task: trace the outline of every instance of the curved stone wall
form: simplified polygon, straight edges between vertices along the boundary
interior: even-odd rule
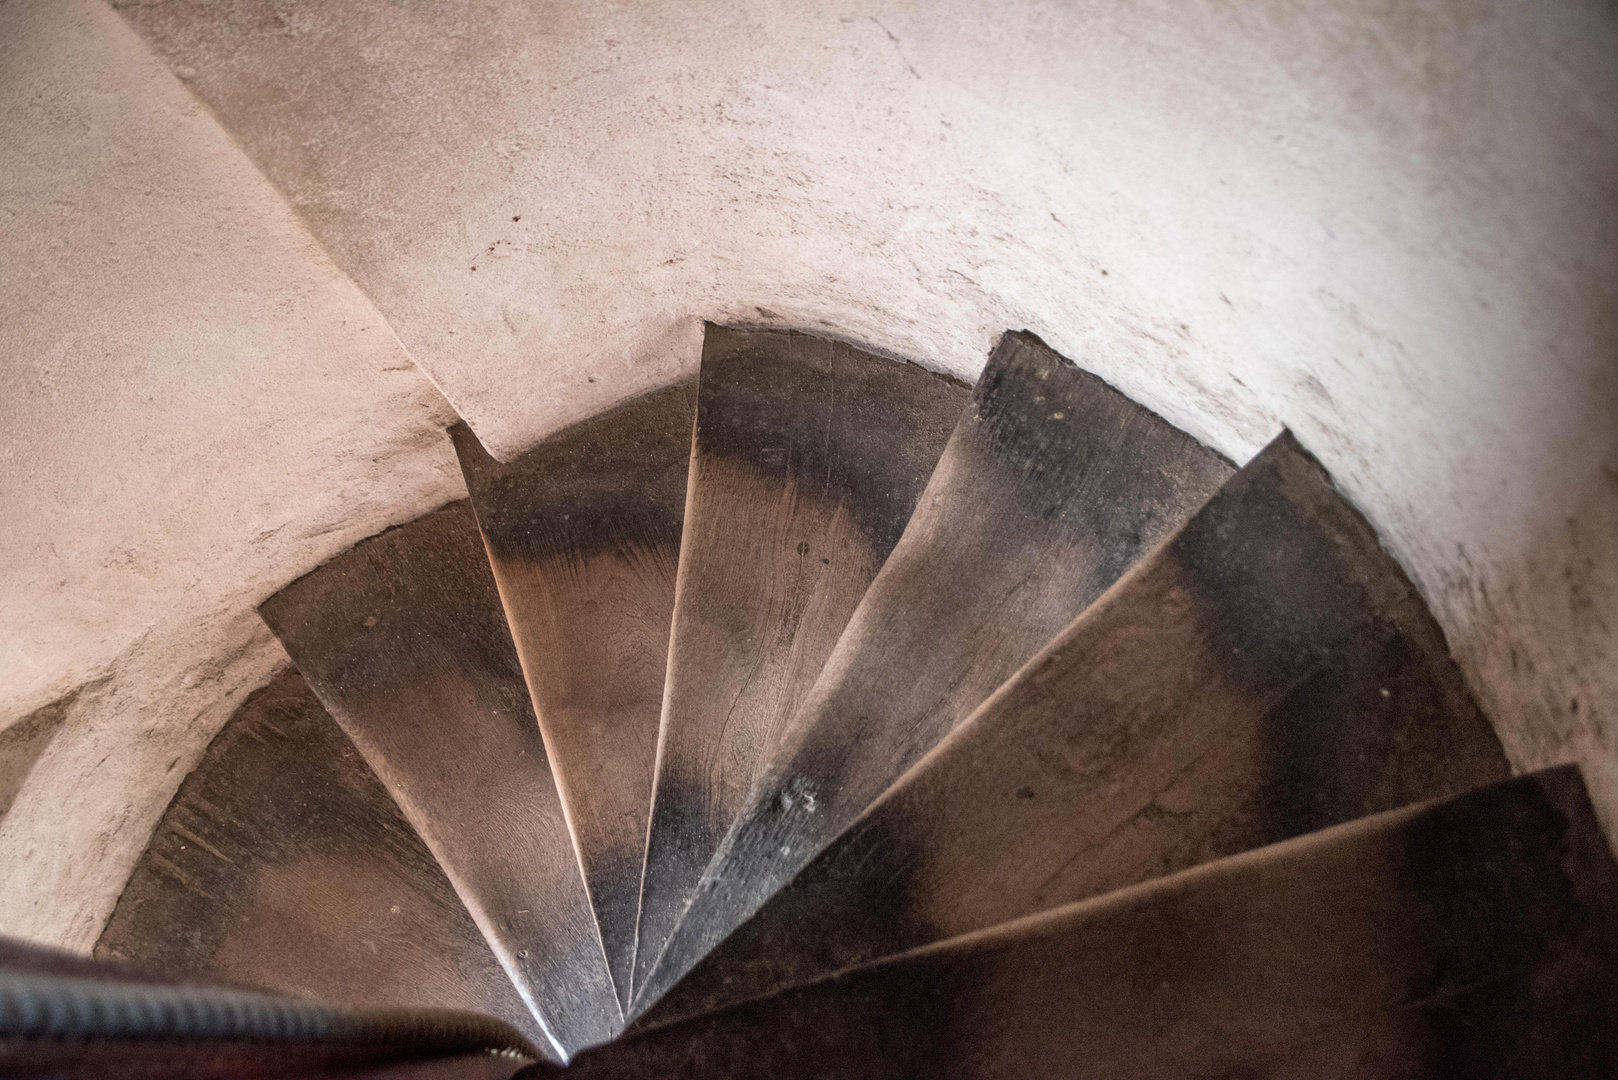
[[[412,359],[493,451],[509,456],[556,428],[693,368],[702,318],[794,326],[852,339],[971,379],[1001,329],[1026,328],[1238,461],[1287,424],[1331,469],[1425,592],[1519,768],[1580,759],[1606,812],[1618,815],[1618,49],[1618,14],[1596,1],[1265,2],[631,3],[169,3],[121,6],[12,0],[0,7],[0,100],[12,211],[0,224],[5,369],[22,423],[4,429],[7,486],[37,511],[0,527],[18,665],[0,670],[0,721],[113,671],[127,707],[86,693],[0,829],[0,858],[40,866],[0,900],[0,928],[85,945],[164,798],[227,708],[274,664],[248,603],[365,534],[451,495],[448,452],[433,431],[450,413],[406,366]],[[91,778],[124,813],[99,849],[41,809]],[[129,751],[152,708],[182,753]],[[43,896],[84,895],[71,918],[32,915]],[[132,754],[114,777],[90,765],[107,746]],[[94,486],[111,461],[141,480]],[[87,194],[67,212],[58,193],[77,182]]]

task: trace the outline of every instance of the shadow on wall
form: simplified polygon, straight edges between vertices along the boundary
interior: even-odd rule
[[[55,701],[23,717],[0,732],[0,819],[10,809],[33,766],[41,757],[61,728],[74,702],[84,688],[80,687]]]

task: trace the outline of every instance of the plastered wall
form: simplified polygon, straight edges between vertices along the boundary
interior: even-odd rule
[[[433,426],[446,414],[410,360],[498,454],[513,454],[553,429],[692,368],[703,317],[820,328],[971,379],[1000,330],[1025,327],[1238,461],[1287,424],[1322,458],[1426,593],[1519,768],[1580,759],[1611,822],[1618,818],[1618,10],[1593,0],[1252,3],[586,3],[185,0],[120,6],[2,0],[0,84],[8,176],[1,293],[6,378],[70,387],[4,434],[6,475],[45,510],[0,528],[9,562],[0,599],[26,613],[25,663],[0,669],[0,720],[144,656],[140,685],[163,686],[219,655],[273,656],[244,606],[334,550],[442,496],[453,483]],[[87,905],[71,931],[13,915],[14,900],[65,883],[116,878],[149,807],[116,849],[0,897],[0,924],[84,944],[100,909]],[[249,665],[235,683],[194,693],[168,723],[188,748],[258,675]],[[41,841],[24,793],[0,827],[0,858]],[[128,765],[118,781],[141,807],[162,806],[154,764]],[[250,543],[265,487],[297,540]],[[82,695],[74,707],[111,732],[137,717]],[[52,200],[69,177],[98,216],[63,214]],[[93,608],[107,581],[138,582],[138,602]],[[164,193],[203,186],[221,209],[211,217]],[[96,418],[90,438],[44,438],[82,410]],[[109,459],[141,481],[93,487]],[[147,523],[124,566],[126,514]],[[160,629],[184,621],[193,662]],[[217,282],[239,280],[237,306],[220,308]],[[101,356],[112,378],[85,378],[86,353]],[[193,312],[189,322],[153,316],[164,305]]]
[[[89,950],[163,807],[234,706],[286,659],[253,610],[262,597],[360,539],[458,495],[461,479],[441,430],[452,414],[357,288],[338,271],[276,193],[205,112],[107,6],[85,0],[5,0],[0,6],[0,721],[8,733],[59,713],[54,733],[0,820],[0,933]]]

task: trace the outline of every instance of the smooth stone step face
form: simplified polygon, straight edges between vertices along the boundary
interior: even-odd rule
[[[579,1057],[569,1077],[839,1078],[988,1077],[1205,1078],[1610,1078],[1618,1046],[1618,874],[1575,768],[1564,767],[1471,792],[1446,802],[1396,810],[930,947],[717,1013],[630,1037]]]
[[[871,355],[844,344],[790,332],[740,330],[710,325],[706,330],[680,564],[639,928],[636,980],[644,977],[757,776],[777,732],[802,701],[859,601],[900,535],[967,400],[965,387],[915,366]]]
[[[1436,623],[1366,521],[1333,488],[1322,468],[1285,433],[1236,475],[1178,532],[1086,611],[640,1019],[643,1027],[697,1014],[846,968],[1384,810],[1460,792],[1510,775],[1500,744],[1470,697]]]
[[[680,540],[696,393],[695,385],[677,385],[632,401],[553,437],[504,466],[488,455],[464,423],[451,430],[586,881],[621,1004],[627,1005]]]
[[[345,730],[440,863],[509,975],[564,1058],[581,1047],[604,1041],[621,1025],[621,1016],[587,894],[538,727],[469,502],[460,501],[362,543],[278,592],[259,609],[321,701]]]
[[[1024,333],[1007,333],[994,351],[900,541],[862,600],[738,824],[734,852],[712,871],[725,887],[694,902],[682,934],[691,936],[636,1000],[642,1008],[761,903],[907,769],[1118,578],[1135,560],[1186,520],[1234,470],[1225,459]]]
[[[288,670],[248,698],[217,735],[160,820],[94,950],[97,958],[131,961],[168,976],[269,990],[350,1007],[418,1006],[469,1010],[497,1016],[539,1043],[539,1028],[439,866],[375,775],[295,670]]]

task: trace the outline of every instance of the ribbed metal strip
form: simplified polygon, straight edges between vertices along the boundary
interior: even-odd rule
[[[477,1013],[427,1009],[344,1010],[250,992],[195,986],[162,986],[81,978],[0,972],[0,1038],[54,1038],[293,1043],[344,1043],[356,1047],[376,1047],[412,1056],[489,1053],[537,1059],[542,1055],[528,1040],[506,1023]]]

